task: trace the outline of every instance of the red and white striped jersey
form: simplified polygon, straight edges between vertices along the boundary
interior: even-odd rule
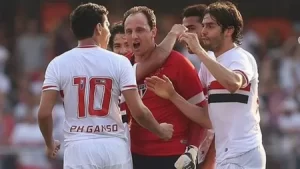
[[[207,69],[203,63],[201,66],[201,70],[199,74],[203,86],[207,89],[208,99],[208,108],[210,119],[212,123],[215,134],[216,151],[217,161],[222,161],[222,160],[240,155],[262,144],[262,137],[259,124],[260,118],[258,107],[258,73],[256,61],[250,53],[239,47],[236,47],[215,58],[219,63],[228,69],[241,73],[247,81],[247,84],[234,93],[231,93],[220,84]]]
[[[95,46],[90,46],[86,47],[77,47],[57,57],[50,62],[46,70],[45,79],[43,86],[43,91],[50,90],[54,90],[59,91],[63,99],[65,112],[64,130],[65,142],[69,141],[107,137],[115,137],[126,138],[124,126],[121,119],[118,101],[121,91],[136,88],[136,80],[132,66],[127,58]]]

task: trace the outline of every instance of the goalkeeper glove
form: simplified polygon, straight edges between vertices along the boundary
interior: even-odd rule
[[[197,163],[197,156],[198,148],[192,145],[190,145],[189,147],[188,145],[186,152],[180,156],[174,165],[176,169],[196,169]]]

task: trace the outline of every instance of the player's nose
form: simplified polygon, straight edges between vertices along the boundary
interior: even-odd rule
[[[134,39],[138,38],[137,34],[134,30],[131,35],[133,39]]]
[[[120,50],[120,52],[122,55],[126,55],[128,52],[127,48],[126,47],[122,47]]]

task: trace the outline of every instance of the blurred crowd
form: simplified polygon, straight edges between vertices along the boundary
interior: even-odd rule
[[[48,161],[44,155],[43,137],[41,135],[37,122],[37,111],[45,69],[48,63],[56,56],[78,45],[69,29],[68,18],[62,19],[60,23],[54,29],[49,32],[44,32],[41,28],[41,23],[38,19],[26,17],[26,14],[22,13],[15,17],[14,24],[14,37],[6,37],[7,27],[5,23],[0,23],[0,144],[0,169],[57,169],[61,168],[63,154],[62,150],[58,159],[54,161]],[[298,40],[300,33],[300,26],[295,23],[291,25],[291,30],[287,36],[283,36],[283,33],[275,27],[268,30],[266,36],[262,37],[260,33],[248,26],[245,27],[244,37],[242,43],[242,47],[252,53],[256,58],[259,68],[260,78],[259,88],[260,102],[261,125],[263,132],[263,142],[265,146],[267,154],[267,168],[272,169],[300,169],[300,46]],[[156,39],[159,43],[173,25],[180,22],[178,15],[164,15],[160,14],[158,18],[158,23],[159,35]],[[53,111],[54,123],[55,128],[54,133],[55,138],[63,141],[63,133],[62,128],[64,117],[64,112],[61,100],[59,98],[57,104]],[[181,52],[190,59],[198,70],[200,63],[195,56],[188,54],[187,50],[178,43],[174,48]],[[121,16],[110,14],[111,22],[121,19]]]

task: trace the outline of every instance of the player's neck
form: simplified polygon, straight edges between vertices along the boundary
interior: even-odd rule
[[[222,45],[221,46],[221,47],[215,51],[214,52],[215,57],[217,57],[230,50],[235,47],[236,47],[236,44],[232,43],[226,43],[226,42]]]
[[[151,55],[155,48],[156,44],[152,44],[154,45],[151,45],[143,55],[136,56],[135,58],[135,62],[141,62],[147,60]]]
[[[93,47],[97,46],[101,47],[101,45],[96,43],[92,38],[86,38],[88,39],[79,40],[78,43],[78,47],[85,47],[89,46]]]

